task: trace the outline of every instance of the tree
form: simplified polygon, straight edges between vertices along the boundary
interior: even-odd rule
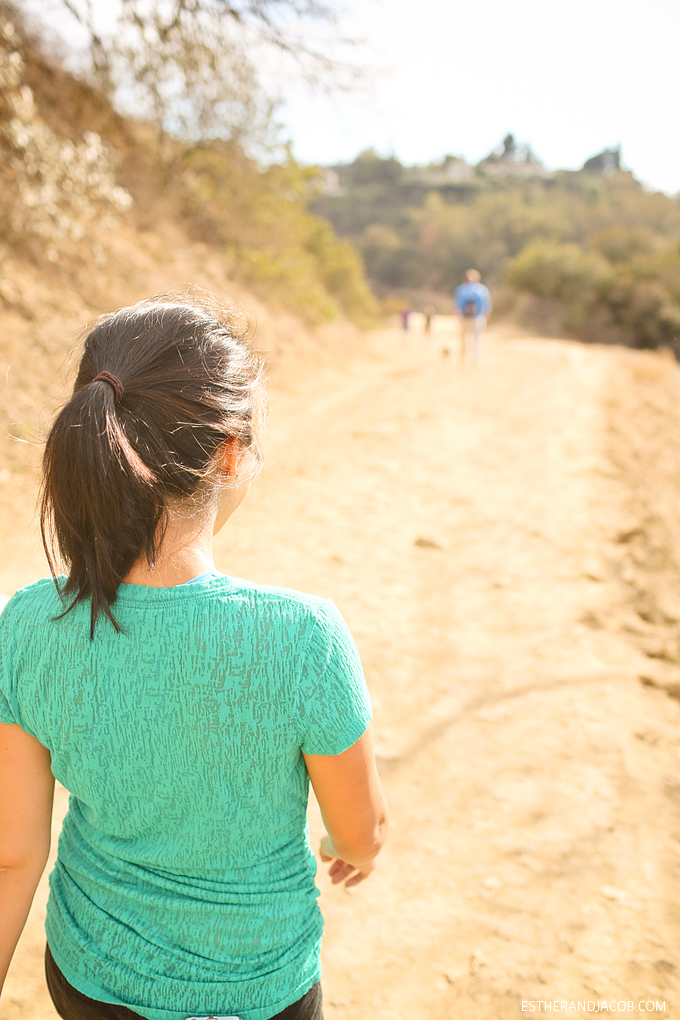
[[[530,165],[539,167],[543,165],[527,143],[518,143],[513,133],[508,133],[491,153],[481,161],[480,166],[487,164],[503,164],[507,166],[523,166]]]
[[[59,0],[67,12],[86,30],[89,38],[90,70],[100,88],[117,99],[119,105],[154,124],[162,144],[168,134],[194,142],[218,138],[262,143],[270,127],[275,104],[263,88],[252,55],[269,50],[295,58],[306,76],[317,81],[342,67],[351,74],[357,70],[333,57],[337,42],[350,42],[330,36],[338,21],[333,4],[317,0],[121,0],[115,31],[108,38],[98,29],[91,0]],[[316,42],[308,42],[310,25],[317,29]]]
[[[581,170],[588,172],[598,174],[611,174],[621,169],[621,146],[604,149],[599,153],[585,161]]]

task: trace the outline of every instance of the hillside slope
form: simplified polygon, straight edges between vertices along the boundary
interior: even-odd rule
[[[34,266],[8,254],[2,263],[3,280],[11,280],[11,300],[0,306],[0,515],[4,523],[0,554],[0,590],[11,590],[44,572],[44,563],[35,546],[35,483],[41,443],[52,415],[72,384],[75,365],[71,352],[77,351],[85,325],[104,312],[159,293],[195,286],[212,292],[225,303],[234,303],[256,326],[255,344],[263,353],[270,373],[276,378],[282,361],[320,367],[347,356],[362,345],[362,333],[342,318],[321,327],[311,327],[293,315],[271,310],[251,292],[228,277],[228,264],[206,245],[191,242],[178,226],[165,221],[155,230],[142,233],[122,224],[111,232],[106,263],[100,265],[93,259],[71,264],[70,269]]]
[[[361,342],[359,331],[340,315],[343,311],[357,322],[372,315],[373,303],[357,256],[348,244],[336,241],[328,224],[306,212],[304,197],[306,171],[292,162],[261,168],[235,145],[210,142],[185,147],[176,139],[172,171],[161,158],[148,125],[118,115],[107,98],[85,81],[73,76],[46,47],[39,33],[29,27],[12,0],[0,0],[0,514],[16,528],[5,536],[2,584],[11,589],[45,567],[34,554],[33,514],[36,460],[46,425],[69,386],[74,365],[64,362],[77,331],[102,313],[155,294],[197,285],[215,293],[223,302],[242,304],[246,315],[259,323],[257,343],[264,351],[271,371],[283,350],[303,352],[311,364]],[[14,509],[18,500],[23,509],[17,519]]]

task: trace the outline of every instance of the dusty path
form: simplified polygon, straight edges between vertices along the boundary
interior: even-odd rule
[[[650,665],[627,625],[631,612],[616,539],[629,525],[624,486],[610,460],[605,401],[614,352],[565,343],[514,338],[492,331],[482,366],[465,369],[441,353],[453,324],[440,319],[435,337],[386,331],[375,335],[365,357],[340,366],[276,375],[265,473],[247,506],[219,540],[217,565],[231,573],[332,596],[346,615],[360,647],[375,705],[375,737],[392,815],[392,834],[378,873],[352,894],[320,881],[327,925],[324,978],[327,1020],[490,1020],[522,1016],[522,1002],[589,1002],[666,1002],[653,1016],[680,1016],[677,887],[679,862],[680,708],[677,701],[638,682]],[[54,1016],[38,973],[44,898],[38,898],[0,1009],[0,1020],[49,1020]],[[312,809],[312,832],[319,833],[319,819]]]

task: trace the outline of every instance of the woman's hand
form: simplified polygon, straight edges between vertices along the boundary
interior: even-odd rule
[[[338,857],[333,846],[330,836],[325,835],[321,841],[319,853],[323,863],[333,861],[329,870],[329,875],[334,885],[344,882],[347,888],[355,886],[367,878],[375,868],[375,861],[371,860],[358,868]]]

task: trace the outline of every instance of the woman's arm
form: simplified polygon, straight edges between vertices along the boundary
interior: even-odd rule
[[[35,892],[49,855],[54,784],[49,753],[38,741],[14,724],[0,723],[0,991],[3,985],[11,959],[26,921]]]
[[[349,749],[338,755],[304,755],[306,765],[328,835],[321,841],[321,860],[332,861],[330,874],[335,884],[347,879],[346,886],[356,885],[370,874],[374,867],[374,859],[386,841],[388,825],[387,806],[377,770],[371,737],[368,730]]]

